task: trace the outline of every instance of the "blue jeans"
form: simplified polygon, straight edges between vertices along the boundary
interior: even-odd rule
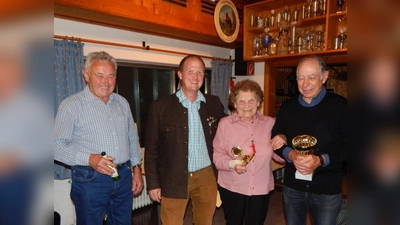
[[[29,224],[30,218],[29,216],[31,212],[32,206],[32,201],[35,193],[34,192],[37,184],[35,181],[37,174],[27,170],[33,168],[27,168],[4,176],[2,175],[0,178],[0,224],[24,225]]]
[[[129,167],[130,165],[129,161],[119,168],[120,180],[114,181],[110,176],[102,174],[87,166],[72,166],[72,175],[71,198],[75,206],[77,221],[77,225],[102,225],[104,216],[107,215],[107,225],[131,225],[132,215],[133,194],[132,189],[132,175]]]
[[[283,188],[283,192],[284,210],[286,222],[287,225],[306,225],[307,212],[310,211],[311,219],[313,225],[335,225],[337,216],[341,207],[342,201],[342,194],[331,195],[319,194],[312,193],[300,191],[284,186]]]

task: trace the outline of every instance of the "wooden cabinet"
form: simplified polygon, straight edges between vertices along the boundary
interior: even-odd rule
[[[277,107],[277,100],[281,97],[276,94],[276,89],[281,87],[283,81],[287,79],[290,73],[282,72],[282,68],[290,68],[293,73],[298,63],[301,58],[307,55],[314,54],[321,56],[329,66],[347,66],[347,38],[345,41],[342,48],[335,49],[335,39],[341,34],[340,29],[344,27],[347,28],[347,5],[345,4],[340,12],[337,4],[338,0],[325,0],[325,12],[323,14],[320,6],[324,5],[324,0],[311,0],[311,2],[304,0],[266,0],[261,2],[245,5],[244,9],[243,40],[243,59],[246,61],[254,61],[265,62],[264,75],[264,115],[276,116]],[[295,45],[285,51],[276,51],[276,54],[269,54],[272,52],[267,48],[255,53],[256,39],[265,36],[265,25],[267,24],[269,29],[269,34],[275,39],[282,33],[284,24],[286,23],[288,32],[285,34],[284,39],[294,40]],[[315,41],[312,46],[304,42],[306,35],[313,34],[313,41],[317,40],[315,34],[322,28],[320,44],[320,48],[315,47]],[[297,23],[292,25],[294,12],[297,8],[298,16]],[[284,11],[290,12],[290,23],[284,20]],[[274,10],[275,21],[273,27],[271,24],[271,10]],[[312,11],[314,4],[318,4],[318,11],[315,16]],[[278,13],[281,13],[281,22],[278,28],[277,21]],[[257,25],[257,18],[263,19],[264,24]],[[311,9],[310,16],[307,16],[307,9],[309,5]],[[305,17],[303,20],[303,5],[305,9]],[[294,30],[295,38],[291,37]],[[265,18],[268,18],[268,23],[265,22]],[[302,44],[299,50],[299,42]],[[275,44],[283,44],[279,42]]]
[[[342,62],[346,61],[347,49],[347,38],[343,43],[343,47],[340,49],[340,42],[335,50],[335,38],[339,36],[341,28],[347,28],[347,5],[345,4],[342,11],[338,12],[339,8],[337,4],[337,0],[324,0],[313,0],[310,3],[305,0],[290,0],[286,1],[278,0],[268,0],[244,6],[244,29],[243,58],[247,61],[262,61],[271,62],[284,59],[297,61],[297,59],[310,54],[315,54],[323,56],[342,56],[339,58],[335,57],[334,61]],[[262,50],[258,51],[257,39],[265,40],[265,27],[268,27],[270,35],[277,46],[265,47],[265,41],[261,41]],[[286,45],[285,51],[279,51],[279,49],[273,49],[282,46],[282,40],[286,40],[290,41]],[[293,25],[295,9],[298,13],[297,23]],[[274,24],[272,25],[271,13],[272,9],[274,12]],[[314,4],[316,5],[317,13],[313,13]],[[311,10],[309,18],[307,12],[308,7]],[[322,5],[325,5],[325,14],[323,14]],[[280,24],[278,27],[278,17],[280,17]],[[303,7],[305,15],[303,20]],[[285,20],[287,17],[289,21]],[[277,40],[279,36],[280,41]]]

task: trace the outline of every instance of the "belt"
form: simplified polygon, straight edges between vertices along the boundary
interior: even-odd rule
[[[188,176],[192,176],[196,173],[206,169],[212,166],[210,165],[211,166],[207,166],[201,169],[187,173],[190,175]]]
[[[129,160],[126,162],[121,164],[117,164],[116,168],[119,169],[124,166],[127,165],[129,168],[130,164],[130,161]]]

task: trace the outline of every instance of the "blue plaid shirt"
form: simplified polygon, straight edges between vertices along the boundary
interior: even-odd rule
[[[208,153],[203,129],[198,111],[200,109],[200,105],[201,101],[206,102],[205,98],[199,90],[196,101],[192,103],[191,101],[187,99],[182,90],[175,93],[183,107],[188,109],[189,138],[189,148],[188,171],[193,172],[201,169],[211,165],[211,162]]]
[[[99,154],[104,151],[107,155],[115,157],[114,163],[120,164],[130,160],[132,165],[140,164],[142,157],[141,149],[139,143],[137,132],[128,102],[120,95],[112,93],[107,104],[104,103],[91,93],[87,85],[84,90],[72,95],[63,101],[59,107],[55,122],[55,134],[54,159],[62,162],[68,165],[78,165],[89,166],[88,162],[90,154]]]

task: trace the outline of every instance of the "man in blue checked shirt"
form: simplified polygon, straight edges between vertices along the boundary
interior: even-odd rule
[[[87,85],[82,91],[70,96],[61,103],[57,113],[55,124],[55,134],[54,159],[71,166],[72,174],[71,198],[74,203],[78,225],[101,225],[105,214],[107,215],[107,224],[118,225],[126,225],[131,224],[132,204],[133,196],[141,192],[143,188],[143,182],[140,169],[142,155],[134,122],[127,99],[113,92],[115,87],[117,66],[116,60],[106,52],[93,52],[88,55],[83,72]],[[120,175],[120,179],[116,181],[111,178],[114,172],[109,166],[116,167]],[[108,159],[102,156],[101,152],[106,152]]]

